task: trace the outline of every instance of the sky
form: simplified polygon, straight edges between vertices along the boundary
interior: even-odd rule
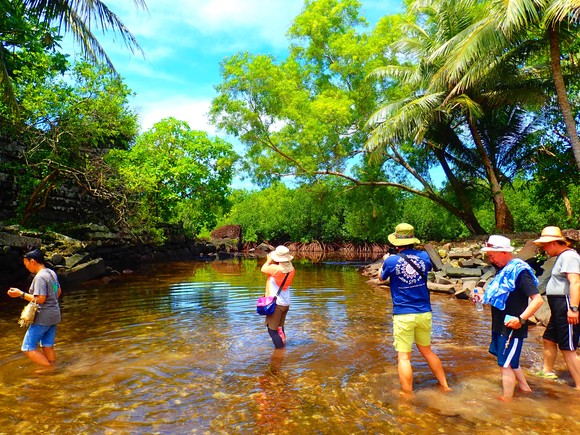
[[[290,41],[285,36],[294,19],[303,9],[305,0],[171,0],[145,0],[149,10],[137,9],[132,1],[104,1],[135,36],[145,53],[145,58],[140,54],[132,54],[118,36],[116,42],[110,34],[97,36],[126,84],[136,94],[130,104],[138,114],[143,131],[148,129],[163,118],[172,117],[187,122],[192,129],[206,131],[212,136],[221,136],[207,121],[206,115],[209,110],[211,100],[216,96],[214,87],[220,83],[219,65],[223,59],[241,51],[246,51],[256,54],[272,54],[283,59]],[[402,11],[402,0],[362,0],[361,13],[373,26],[381,16]]]

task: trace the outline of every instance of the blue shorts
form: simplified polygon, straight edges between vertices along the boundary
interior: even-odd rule
[[[21,350],[25,352],[36,350],[39,342],[42,347],[54,347],[57,325],[38,325],[34,324],[29,326],[24,338]]]
[[[488,351],[493,355],[497,357],[498,363],[499,366],[505,368],[511,367],[513,369],[518,369],[520,356],[523,344],[523,338],[510,338],[497,333],[492,332],[492,340]]]

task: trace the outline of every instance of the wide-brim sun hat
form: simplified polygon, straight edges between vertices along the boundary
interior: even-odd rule
[[[414,228],[412,225],[405,223],[401,223],[395,227],[395,232],[388,236],[388,240],[392,245],[397,246],[403,246],[417,244],[421,243],[419,239],[414,236]]]
[[[544,243],[547,243],[555,241],[563,241],[568,243],[567,239],[564,236],[560,228],[556,226],[548,226],[542,230],[540,238],[534,241],[534,243],[540,245]]]
[[[515,249],[511,245],[510,239],[504,236],[498,235],[491,235],[488,240],[485,244],[481,249],[482,252],[511,252]]]
[[[289,250],[286,246],[280,245],[275,250],[270,253],[271,258],[276,262],[280,263],[283,262],[287,262],[291,261],[294,257],[293,256],[289,254]]]

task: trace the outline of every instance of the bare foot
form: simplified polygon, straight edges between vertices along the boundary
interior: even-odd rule
[[[399,396],[405,399],[409,399],[413,397],[413,391],[403,390],[399,390],[398,392]]]
[[[505,402],[511,402],[512,398],[510,397],[500,396],[499,395],[498,400]]]
[[[448,386],[439,385],[439,389],[442,391],[448,393],[446,392],[450,392],[453,390]]]
[[[34,370],[34,373],[37,374],[46,374],[51,373],[57,368],[53,365],[50,365],[46,366],[40,366],[38,369]]]

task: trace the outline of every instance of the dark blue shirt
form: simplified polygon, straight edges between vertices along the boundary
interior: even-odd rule
[[[385,280],[390,276],[390,286],[393,305],[393,315],[404,314],[423,313],[432,311],[431,307],[429,290],[427,288],[426,281],[418,272],[418,271],[399,255],[391,255],[384,262],[382,268],[381,279]],[[413,249],[406,249],[401,252],[406,255],[422,272],[426,277],[428,272],[432,267],[430,259],[426,252]]]

